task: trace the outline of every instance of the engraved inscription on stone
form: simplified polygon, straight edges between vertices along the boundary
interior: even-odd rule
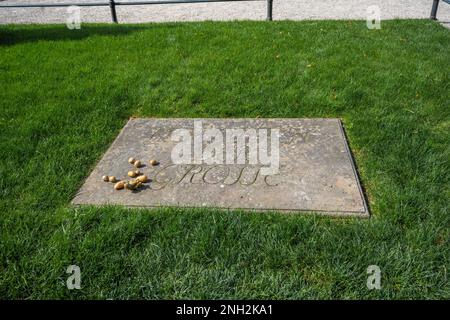
[[[129,121],[95,168],[73,200],[74,205],[89,204],[96,205],[113,204],[142,207],[167,206],[268,210],[299,212],[314,212],[337,215],[369,216],[368,211],[342,127],[339,119],[143,119],[130,119]],[[127,162],[130,157],[140,159],[144,165],[140,170],[149,177],[150,181],[134,191],[113,189],[113,184],[103,182],[102,175],[113,175],[120,179],[129,179],[126,173],[134,167]],[[149,159],[158,159],[159,165],[153,166],[148,163]],[[238,133],[244,133],[240,149]]]

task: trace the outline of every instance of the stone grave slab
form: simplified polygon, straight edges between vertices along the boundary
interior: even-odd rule
[[[226,209],[271,210],[297,213],[312,212],[334,215],[368,217],[368,210],[340,120],[336,119],[175,119],[132,118],[128,122],[94,169],[72,201],[73,205],[122,205],[132,207],[150,207],[165,206],[221,208]],[[120,180],[131,180],[126,173],[135,167],[127,162],[130,157],[141,160],[144,165],[138,169],[149,177],[150,181],[136,190],[114,190],[114,184],[102,180],[102,175],[113,175]],[[158,160],[159,164],[154,166],[149,163],[150,158]]]

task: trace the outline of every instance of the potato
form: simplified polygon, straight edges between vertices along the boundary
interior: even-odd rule
[[[136,168],[140,168],[142,165],[142,164],[140,160],[136,160],[134,163],[134,165]]]
[[[138,182],[135,180],[130,180],[132,181],[128,181],[125,185],[125,188],[129,190],[135,190],[137,186]]]
[[[114,189],[116,190],[120,190],[124,188],[125,184],[125,182],[124,181],[120,181],[118,182],[114,185]]]
[[[107,175],[103,175],[105,176],[102,176],[102,180],[106,182],[110,181],[109,180],[109,177]]]
[[[159,164],[159,162],[157,160],[153,159],[152,159],[148,162],[153,166],[155,166]]]
[[[141,183],[144,183],[148,181],[148,177],[146,175],[142,175],[138,177],[137,176],[136,181],[137,181]]]
[[[128,160],[128,161],[130,164],[134,164],[136,160],[132,157],[131,156]]]
[[[109,182],[113,182],[111,183],[117,182],[117,180],[115,176],[109,176]]]
[[[142,184],[143,183],[139,181],[136,179],[132,179],[134,180],[128,181],[125,185],[125,187],[129,190],[135,190],[139,188]]]

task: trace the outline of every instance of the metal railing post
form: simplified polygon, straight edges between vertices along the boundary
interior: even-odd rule
[[[430,18],[433,20],[437,20],[436,19],[439,2],[439,0],[433,0],[433,2],[431,14]]]
[[[118,23],[116,9],[116,5],[114,0],[109,0],[109,5],[111,10],[111,14],[113,23]]]
[[[267,19],[268,21],[272,21],[273,20],[272,17],[273,1],[274,0],[267,0]]]

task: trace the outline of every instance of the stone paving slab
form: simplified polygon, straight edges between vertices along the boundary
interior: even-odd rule
[[[427,19],[430,15],[433,0],[300,0],[274,0],[273,13],[274,20],[329,20],[350,19],[365,20],[367,16],[367,8],[374,5],[379,6],[382,20],[395,19]],[[212,3],[131,6],[118,6],[117,11],[119,22],[126,23],[192,21],[217,20],[264,20],[266,16],[266,0],[261,1]],[[10,8],[8,9],[0,9],[0,24],[17,23],[65,23],[68,17],[67,8]],[[106,7],[81,7],[81,23],[94,22],[111,22],[110,9]],[[107,0],[6,0],[0,2],[4,4],[23,3],[62,3],[103,2]],[[450,5],[441,2],[438,12],[438,19],[443,23],[450,23]],[[126,0],[131,2],[137,0]]]
[[[315,212],[336,215],[367,217],[369,214],[340,120],[336,119],[152,119],[130,119],[93,171],[73,200],[73,205],[123,205],[133,207],[175,206],[184,207],[206,207],[231,209],[270,210],[297,212]],[[225,163],[219,162],[214,164],[195,161],[195,145],[191,149],[193,163],[173,164],[173,149],[183,140],[173,141],[172,135],[176,129],[183,129],[193,136],[191,142],[200,136],[194,129],[194,123],[201,123],[202,134],[208,129],[218,129],[223,136],[224,148],[223,158]],[[234,153],[233,164],[226,164],[227,136],[231,129],[254,129],[257,134],[263,131],[267,133],[267,148],[259,149],[265,139],[257,138],[259,160],[263,150],[269,150],[268,154],[273,156],[276,145],[275,140],[279,142],[279,159],[278,172],[267,173],[263,174],[263,168],[269,168],[269,162],[250,162],[250,147],[257,145],[248,140],[244,154],[245,162],[236,163],[239,158]],[[127,160],[131,157],[141,160],[144,166],[138,170],[149,176],[151,182],[144,184],[139,190],[114,190],[114,184],[102,180],[102,175],[113,175],[122,180],[129,179],[126,173],[134,168]],[[203,139],[200,150],[206,150],[209,140]],[[160,163],[156,167],[149,164],[149,159],[157,159]],[[232,152],[237,152],[237,147],[233,144]]]

